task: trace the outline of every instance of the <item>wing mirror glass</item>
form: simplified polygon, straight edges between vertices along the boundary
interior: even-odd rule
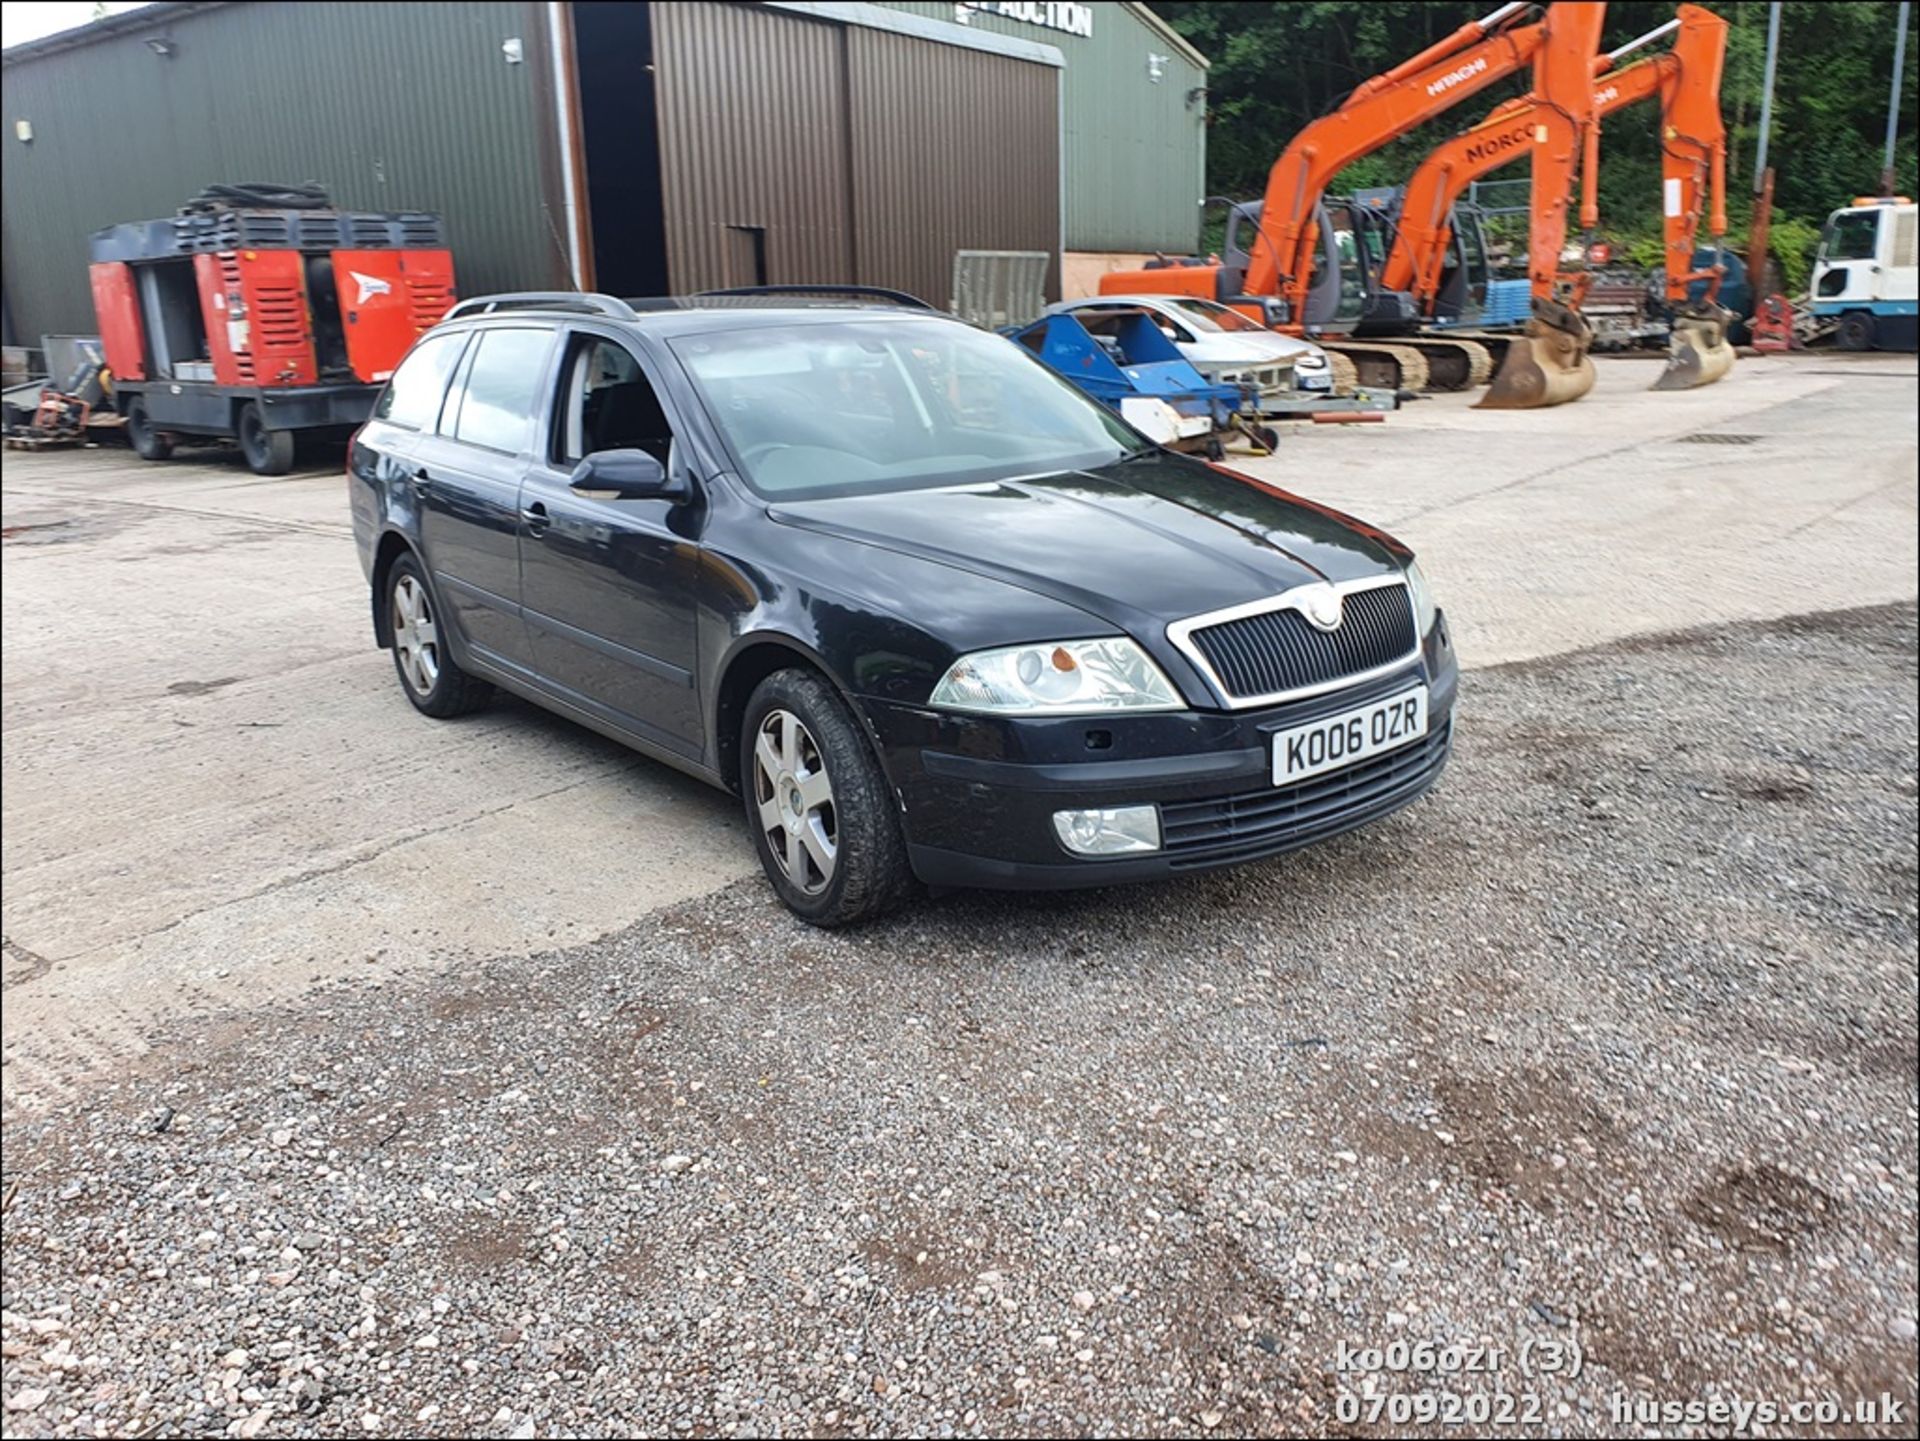
[[[685,499],[690,491],[684,478],[672,477],[656,457],[644,450],[632,448],[601,451],[584,457],[569,476],[569,488],[580,495],[600,499],[643,499],[648,498]]]

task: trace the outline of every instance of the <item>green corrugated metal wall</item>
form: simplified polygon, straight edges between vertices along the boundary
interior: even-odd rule
[[[261,3],[157,14],[158,25],[9,63],[0,74],[0,103],[4,109],[4,279],[10,321],[19,343],[37,345],[39,335],[95,329],[86,269],[87,234],[108,224],[166,216],[203,186],[216,181],[322,181],[345,209],[435,211],[446,221],[462,293],[561,282],[556,236],[564,229],[543,196],[541,146],[552,146],[544,6],[513,3],[353,5]],[[164,35],[178,48],[170,58],[156,55],[144,41]],[[501,45],[520,38],[525,62],[507,64]],[[16,139],[15,121],[32,124],[31,144]]]
[[[973,9],[969,27],[1055,46],[1064,55],[1063,102],[1066,143],[1065,242],[1068,250],[1111,251],[1191,250],[1197,238],[1200,200],[1204,197],[1205,96],[1188,96],[1206,83],[1206,71],[1121,4],[1093,2],[1093,35],[1086,37]],[[936,0],[881,0],[888,7],[953,22],[957,5]],[[1160,82],[1148,78],[1149,55],[1166,56]]]

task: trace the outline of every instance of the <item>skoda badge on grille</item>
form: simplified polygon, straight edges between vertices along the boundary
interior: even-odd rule
[[[1342,597],[1333,586],[1324,583],[1304,589],[1297,601],[1298,607],[1314,627],[1323,632],[1331,632],[1339,628],[1343,619]]]

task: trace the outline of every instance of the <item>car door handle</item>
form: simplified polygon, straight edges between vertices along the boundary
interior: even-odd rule
[[[407,480],[416,491],[423,491],[429,489],[431,485],[431,478],[424,467],[417,467],[407,472]]]
[[[543,503],[535,502],[522,508],[520,512],[521,519],[527,526],[529,533],[536,536],[544,532],[550,522],[550,518],[547,509]]]

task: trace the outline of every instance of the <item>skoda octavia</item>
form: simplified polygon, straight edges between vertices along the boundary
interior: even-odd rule
[[[456,717],[505,689],[739,795],[769,881],[800,918],[829,927],[877,913],[922,883],[937,887],[1075,887],[1175,876],[1269,856],[1350,830],[1406,805],[1431,787],[1447,760],[1458,671],[1446,623],[1408,549],[1381,531],[1268,485],[1154,446],[1011,343],[923,309],[778,298],[627,303],[600,296],[497,296],[464,302],[415,344],[351,446],[353,524],[371,589],[373,629],[413,707],[431,717]]]

